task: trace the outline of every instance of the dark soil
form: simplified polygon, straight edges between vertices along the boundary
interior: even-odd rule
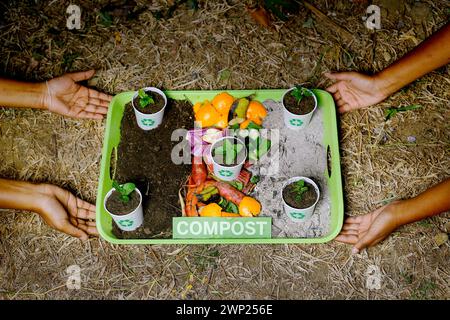
[[[152,114],[156,113],[161,110],[164,106],[165,102],[164,98],[159,94],[154,92],[148,91],[146,91],[147,95],[148,95],[153,98],[154,102],[154,103],[148,105],[144,108],[140,107],[140,97],[138,96],[133,100],[134,104],[134,105],[137,109],[139,111],[145,114]]]
[[[171,153],[174,146],[179,144],[181,140],[172,142],[171,138],[173,130],[181,128],[188,129],[193,127],[193,118],[192,107],[188,102],[169,99],[165,112],[162,124],[154,130],[144,131],[138,127],[133,109],[130,103],[125,106],[125,110],[121,125],[121,141],[118,147],[118,157],[116,167],[116,180],[121,181],[134,182],[143,195],[144,224],[133,232],[123,232],[114,225],[114,233],[117,237],[133,239],[140,238],[169,238],[172,234],[172,217],[181,216],[181,208],[179,203],[178,192],[180,188],[185,182],[191,168],[189,164],[174,164],[171,159]]]
[[[311,96],[304,96],[300,101],[300,103],[297,102],[297,99],[290,94],[292,92],[289,92],[289,93],[285,95],[283,102],[285,107],[292,113],[300,115],[307,114],[311,112],[314,109],[315,105],[315,101],[313,97]]]
[[[106,201],[106,207],[108,211],[116,215],[125,215],[130,213],[138,207],[140,201],[140,197],[138,192],[134,191],[129,195],[130,200],[125,203],[120,198],[120,193],[116,191],[113,191],[110,197]]]
[[[305,185],[309,188],[302,196],[301,201],[298,201],[296,198],[297,193],[294,190],[294,182],[286,186],[283,191],[283,198],[286,203],[290,206],[294,208],[301,209],[307,208],[313,205],[317,198],[317,194],[315,189],[313,185],[305,181]]]
[[[213,157],[215,162],[223,166],[227,167],[231,167],[235,166],[243,161],[243,157],[245,156],[245,145],[244,148],[238,153],[236,157],[232,163],[225,163],[225,156],[221,154],[215,155],[214,150],[213,151]],[[219,143],[215,146],[218,147],[222,145],[223,144]]]

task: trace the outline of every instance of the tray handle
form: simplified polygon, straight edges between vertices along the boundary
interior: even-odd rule
[[[332,154],[331,149],[329,144],[327,144],[326,151],[326,156],[327,172],[326,170],[329,179],[331,179],[332,173]]]

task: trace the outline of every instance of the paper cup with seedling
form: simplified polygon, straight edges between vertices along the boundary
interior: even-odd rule
[[[142,195],[138,188],[137,189],[133,183],[126,183],[121,185],[115,181],[113,181],[113,188],[106,194],[104,201],[104,208],[111,216],[119,228],[124,231],[133,231],[143,224]]]
[[[224,181],[233,181],[238,177],[242,167],[247,157],[247,151],[244,143],[238,138],[230,136],[226,136],[218,140],[211,146],[209,158],[211,159],[213,167],[213,172],[216,177]]]
[[[304,222],[311,218],[311,217],[314,212],[315,207],[319,200],[320,196],[320,191],[317,185],[313,180],[306,177],[293,177],[286,181],[282,189],[282,197],[284,209],[285,212],[292,221],[297,222]]]
[[[132,100],[132,104],[135,114],[138,126],[144,130],[151,130],[157,128],[161,124],[164,114],[165,108],[167,104],[167,98],[165,94],[159,89],[154,87],[145,87],[147,88],[140,89],[135,93]]]
[[[312,118],[313,114],[317,107],[317,98],[314,93],[310,90],[306,88],[299,86],[291,88],[284,93],[282,100],[284,116],[284,121],[287,128],[294,130],[299,130],[304,128],[308,125]]]

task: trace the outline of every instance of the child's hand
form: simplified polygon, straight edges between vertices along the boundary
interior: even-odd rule
[[[45,106],[49,111],[74,118],[102,119],[107,112],[109,103],[112,97],[111,96],[80,85],[76,82],[91,78],[95,73],[94,69],[90,71],[71,73],[50,80],[44,88],[44,98],[43,102]]]
[[[335,240],[341,242],[354,245],[352,252],[357,253],[364,248],[372,246],[383,240],[392,232],[399,227],[397,216],[397,203],[392,203],[374,210],[370,213],[363,215],[350,217],[345,220],[344,225],[340,233]]]
[[[68,191],[53,185],[44,184],[46,185],[41,185],[43,195],[39,201],[40,203],[38,212],[46,223],[51,227],[55,229],[83,240],[87,240],[90,235],[99,236],[95,224],[95,206],[74,196],[73,194]]]
[[[338,111],[342,113],[353,110],[370,106],[382,101],[389,96],[383,91],[385,91],[379,84],[375,77],[362,74],[355,72],[343,72],[339,73],[324,73],[327,78],[339,81],[325,89],[331,93],[332,93],[338,107]]]

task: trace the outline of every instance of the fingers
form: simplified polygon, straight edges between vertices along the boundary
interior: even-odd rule
[[[362,218],[362,216],[349,216],[345,221],[346,224],[359,224],[361,222]]]
[[[95,74],[95,70],[89,70],[87,71],[77,72],[73,73],[69,73],[67,74],[70,78],[76,82],[85,80],[89,79]]]
[[[67,234],[80,239],[83,240],[88,240],[89,237],[87,233],[80,228],[78,228],[71,224],[67,221],[67,223],[62,226],[59,230]]]
[[[358,240],[352,249],[352,253],[356,254],[357,253],[373,244],[374,244],[374,240],[376,240],[369,230],[359,241]]]
[[[88,112],[102,114],[107,114],[108,110],[106,107],[96,106],[97,105],[88,104],[85,108],[84,110]]]
[[[96,215],[95,211],[91,211],[86,209],[81,208],[77,208],[77,210],[75,214],[76,217],[82,219],[95,219],[95,215]]]
[[[76,223],[77,227],[79,225],[96,226],[96,222],[94,221],[80,219],[76,219],[77,225]]]
[[[91,226],[84,224],[80,224],[79,223],[78,228],[83,230],[86,233],[93,236],[99,236],[99,234],[97,228],[95,226]]]
[[[95,113],[94,112],[82,111],[77,116],[77,118],[86,119],[90,119],[99,120],[103,119],[103,114]]]
[[[106,107],[106,109],[109,105],[109,102],[105,100],[101,100],[97,98],[89,97],[89,99],[88,103],[91,104],[98,106]]]
[[[102,93],[96,90],[92,89],[87,89],[89,90],[88,93],[90,98],[94,98],[102,100],[109,102],[112,100],[112,96],[104,93]]]
[[[77,207],[80,208],[81,208],[96,212],[95,211],[96,209],[95,205],[92,204],[79,198],[77,198]]]
[[[339,234],[335,239],[337,241],[342,243],[351,244],[355,244],[358,240],[358,236],[354,235]]]
[[[342,114],[343,113],[350,111],[353,109],[349,104],[346,103],[344,104],[340,106],[339,105],[338,112]]]
[[[359,229],[360,224],[356,223],[350,223],[346,222],[343,227],[342,230],[351,230],[358,231]]]
[[[359,235],[359,231],[357,230],[341,230],[340,235],[353,235],[357,236]]]
[[[326,92],[327,91],[331,93],[334,93],[338,92],[338,83],[336,83],[330,86],[331,87],[326,88]]]

